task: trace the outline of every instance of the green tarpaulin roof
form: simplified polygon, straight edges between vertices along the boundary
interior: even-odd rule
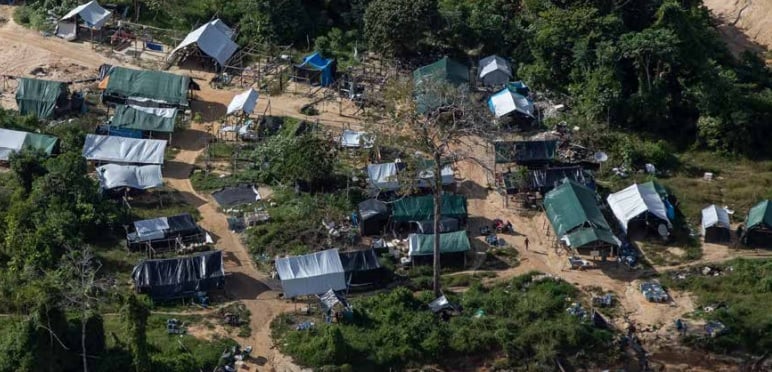
[[[158,71],[136,70],[114,66],[109,75],[105,93],[122,97],[130,97],[147,98],[155,100],[160,100],[175,105],[187,106],[188,102],[187,95],[190,84],[190,78],[188,77]]]
[[[769,228],[772,228],[772,202],[769,200],[764,200],[759,203],[750,209],[745,225],[746,229],[750,229],[758,226],[765,225]]]
[[[400,222],[429,220],[433,218],[434,208],[433,195],[416,197],[407,197],[394,202],[392,216],[394,220]],[[462,219],[467,216],[467,211],[466,198],[459,195],[443,195],[441,210],[442,216],[447,217]]]
[[[425,94],[420,87],[422,82],[428,81],[443,82],[454,85],[469,84],[469,69],[465,66],[447,57],[444,57],[436,62],[425,66],[420,67],[413,72],[418,113],[423,113],[441,106],[445,104],[445,99],[439,94]]]
[[[169,133],[173,132],[174,128],[177,111],[176,109],[163,109],[163,112],[153,113],[143,111],[127,105],[117,105],[113,119],[110,126],[116,127],[148,131],[164,132]]]
[[[620,246],[620,242],[611,231],[602,229],[586,227],[578,229],[566,235],[569,245],[574,248],[580,248],[588,244],[600,241],[615,246]]]
[[[594,192],[584,186],[569,180],[551,191],[545,195],[543,204],[548,218],[557,236],[561,237],[576,228],[585,224],[602,229],[610,230],[609,226],[598,207]]]
[[[471,250],[470,242],[467,235],[467,231],[460,231],[440,234],[440,253],[446,253],[465,252]],[[434,234],[411,234],[408,239],[409,241],[409,256],[418,256],[433,255]]]
[[[45,152],[47,155],[51,155],[55,147],[58,140],[57,138],[52,136],[34,133],[28,133],[25,140],[25,148],[29,148],[39,150]]]
[[[67,94],[67,84],[62,82],[51,81],[27,78],[21,78],[19,84],[16,95],[16,100],[19,110],[22,115],[26,115],[33,114],[40,118],[49,118],[53,116],[57,101],[59,97]]]
[[[510,163],[515,162],[519,163],[540,162],[548,162],[556,159],[557,141],[553,140],[546,141],[499,141],[493,142],[495,155],[495,159],[496,163]]]

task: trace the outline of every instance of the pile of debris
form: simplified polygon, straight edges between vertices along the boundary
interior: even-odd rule
[[[662,286],[658,283],[653,281],[648,282],[642,282],[640,285],[640,289],[646,299],[651,302],[661,303],[669,301],[669,296]]]

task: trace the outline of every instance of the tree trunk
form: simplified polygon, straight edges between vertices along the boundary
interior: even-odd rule
[[[433,247],[433,289],[435,297],[439,297],[441,294],[440,271],[440,226],[442,199],[442,182],[441,169],[442,169],[440,152],[434,154],[435,167],[433,177],[434,209],[433,232],[434,236]]]
[[[87,362],[86,343],[86,333],[87,317],[85,312],[81,319],[81,339],[82,353],[83,371],[88,372]]]

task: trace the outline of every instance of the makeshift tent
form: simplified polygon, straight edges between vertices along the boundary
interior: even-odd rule
[[[226,112],[227,116],[235,113],[249,115],[254,111],[258,98],[258,92],[251,88],[235,96],[234,97],[229,104]]]
[[[400,183],[398,179],[398,173],[402,171],[407,167],[407,163],[382,163],[380,164],[372,164],[368,165],[368,173],[370,184],[376,189],[382,191],[391,191],[400,189]],[[434,166],[434,162],[428,160],[424,161],[418,161],[415,165],[417,172],[414,186],[421,188],[431,188],[433,184]],[[441,179],[442,185],[451,185],[455,183],[455,173],[453,169],[450,165],[445,165],[441,171]]]
[[[444,310],[456,310],[456,307],[450,303],[445,295],[442,295],[429,303],[428,306],[431,311],[437,313]]]
[[[620,247],[622,243],[610,230],[600,228],[588,227],[581,227],[563,236],[561,239],[566,245],[577,249],[586,248],[597,248],[603,246]]]
[[[666,207],[661,197],[657,192],[653,183],[650,182],[645,184],[634,184],[618,192],[611,194],[607,197],[607,201],[613,213],[619,222],[622,229],[627,233],[631,221],[652,216],[660,220],[666,224],[668,228],[673,228],[668,218]]]
[[[365,132],[361,131],[355,131],[346,129],[341,136],[340,143],[342,147],[349,148],[359,148],[361,147],[367,149],[373,147],[374,137]]]
[[[434,214],[434,198],[431,194],[426,196],[412,197],[405,197],[394,202],[392,212],[392,217],[395,222],[404,222],[429,220],[433,218]],[[444,194],[442,197],[441,216],[455,218],[465,222],[467,215],[467,205],[465,196],[458,195]]]
[[[56,137],[34,133],[4,129],[0,128],[0,161],[8,161],[10,154],[26,149],[34,150],[43,152],[49,156],[55,150],[58,140]]]
[[[319,52],[315,52],[305,57],[304,57],[302,62],[295,66],[295,73],[298,75],[305,75],[309,80],[318,78],[321,86],[328,86],[332,84],[335,78],[335,61],[332,59],[325,59]]]
[[[772,247],[772,202],[765,200],[759,203],[750,209],[745,222],[745,227],[741,239],[744,244],[751,246]]]
[[[135,250],[141,248],[144,243],[149,243],[153,246],[174,246],[177,239],[184,244],[193,243],[202,243],[209,240],[205,231],[197,225],[195,221],[190,214],[187,213],[174,216],[135,221],[133,224],[133,231],[127,233],[127,245],[130,250]]]
[[[163,164],[164,160],[164,154],[167,142],[163,140],[139,139],[122,137],[87,134],[82,154],[88,160],[120,163],[149,164]]]
[[[54,116],[57,108],[65,105],[68,97],[68,92],[67,83],[29,78],[20,78],[16,96],[16,100],[19,111],[22,115],[35,115],[39,118],[50,118]]]
[[[108,21],[112,13],[109,11],[103,8],[94,0],[73,9],[60,19],[60,21],[67,21],[74,22],[77,15],[83,20],[87,27],[97,30],[101,29],[104,24]]]
[[[209,22],[189,33],[177,47],[173,49],[167,58],[167,61],[171,61],[179,51],[193,45],[197,46],[202,52],[213,59],[222,67],[226,66],[228,61],[238,48],[237,44],[231,40],[232,32],[228,33],[230,28],[218,19]]]
[[[496,163],[510,163],[514,162],[523,165],[542,165],[551,163],[556,161],[558,142],[555,140],[536,140],[534,141],[498,141],[494,142],[495,159]]]
[[[295,256],[276,259],[276,269],[281,282],[285,298],[292,298],[305,295],[316,295],[324,293],[330,289],[337,290],[342,290],[346,288],[345,274],[337,248],[299,256]]]
[[[534,107],[533,103],[529,98],[507,88],[505,88],[500,91],[493,94],[488,100],[488,106],[491,112],[498,118],[505,116],[513,112],[518,112],[530,117],[534,117]]]
[[[114,66],[109,72],[104,85],[104,98],[109,101],[120,103],[125,103],[129,101],[164,104],[176,107],[188,107],[188,92],[193,86],[189,77],[159,71],[137,70]]]
[[[505,85],[512,77],[512,71],[509,62],[503,58],[496,55],[492,55],[479,60],[479,78],[482,83],[487,86],[496,86]]]
[[[254,185],[246,184],[241,185],[221,188],[211,194],[220,207],[225,208],[230,208],[246,204],[254,203],[262,199],[257,189]]]
[[[416,162],[416,167],[418,171],[417,175],[418,179],[417,186],[424,188],[432,188],[434,182],[435,162],[432,160],[420,160]],[[441,181],[442,185],[451,185],[455,183],[455,173],[451,165],[445,165],[441,170]]]
[[[420,67],[413,72],[417,105],[417,109],[419,113],[424,113],[437,108],[446,104],[443,98],[425,91],[421,86],[430,81],[451,84],[456,86],[469,83],[469,71],[467,67],[447,57],[444,57],[436,62],[425,66]]]
[[[578,183],[566,179],[562,184],[546,194],[543,202],[546,214],[556,236],[572,248],[595,247],[610,245],[617,248],[622,244],[613,234],[608,224],[598,206],[595,192]]]
[[[359,203],[357,211],[357,218],[359,225],[361,236],[379,235],[383,232],[383,228],[387,223],[389,216],[388,206],[384,202],[374,199],[369,199]]]
[[[346,282],[352,285],[362,285],[378,283],[384,281],[386,272],[381,266],[377,256],[373,249],[364,250],[345,252],[339,252],[340,260],[346,276]]]
[[[166,259],[156,259],[143,261],[133,268],[132,277],[137,292],[147,293],[155,300],[166,300],[195,295],[196,292],[203,292],[224,288],[225,278],[221,251],[203,252],[189,257],[178,257]]]
[[[369,180],[370,184],[376,189],[383,191],[388,191],[399,190],[400,184],[397,178],[397,163],[384,163],[382,164],[370,164],[367,168]]]
[[[96,168],[101,187],[106,190],[122,187],[128,187],[142,190],[159,187],[163,186],[163,180],[160,165],[151,165],[139,166],[111,164],[107,164]]]
[[[471,247],[467,232],[462,230],[462,231],[453,232],[440,234],[440,254],[465,252],[469,251]],[[433,256],[434,234],[411,234],[408,236],[409,256]]]
[[[583,185],[591,189],[595,189],[595,184],[591,173],[578,166],[572,167],[563,167],[529,170],[527,176],[530,186],[534,190],[538,190],[540,193],[545,194],[559,185],[565,178]]]
[[[522,81],[516,81],[506,84],[507,88],[511,91],[519,94],[526,97],[529,97],[530,92],[530,88]]]
[[[439,232],[442,233],[458,231],[461,227],[458,219],[446,217],[442,217],[439,222]],[[434,231],[434,220],[425,220],[423,221],[412,221],[416,226],[417,232],[421,234],[432,234]]]
[[[177,114],[177,108],[157,108],[145,107],[134,105],[126,105],[118,104],[115,109],[115,113],[110,123],[110,127],[120,128],[168,133],[173,133]]]
[[[347,301],[343,296],[338,294],[331,289],[319,297],[322,309],[324,312],[329,314],[337,304],[341,304],[345,308],[349,308],[349,305]]]
[[[730,232],[730,222],[729,215],[725,209],[714,205],[710,205],[702,210],[701,215],[701,219],[702,233],[706,242],[726,242],[731,239]]]
[[[56,36],[63,39],[67,41],[74,41],[77,37],[77,31],[78,27],[76,22],[70,22],[60,21],[57,25],[55,32]]]

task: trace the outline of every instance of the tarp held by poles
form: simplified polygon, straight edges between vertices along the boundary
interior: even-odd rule
[[[105,95],[112,96],[127,100],[131,99],[136,101],[149,100],[159,101],[170,105],[188,107],[188,92],[191,87],[191,78],[159,71],[137,70],[115,66],[110,69],[109,74],[106,78]]]
[[[440,234],[440,253],[456,253],[469,251],[471,248],[470,242],[466,230]],[[435,234],[411,234],[408,236],[409,256],[420,256],[433,255],[434,239]]]
[[[151,164],[163,164],[166,145],[166,140],[139,139],[123,137],[88,134],[86,137],[82,155],[88,160],[122,163]]]
[[[225,66],[228,61],[238,48],[238,44],[231,40],[232,33],[230,34],[224,31],[230,29],[218,19],[205,24],[188,34],[184,39],[169,55],[170,60],[180,50],[195,43],[201,51],[218,62],[219,66]]]
[[[22,115],[26,115],[33,114],[40,118],[49,118],[53,116],[59,100],[67,97],[68,91],[67,84],[63,82],[45,80],[28,78],[20,78],[16,96],[16,100],[19,110]]]
[[[163,186],[163,180],[160,165],[149,165],[139,166],[111,164],[107,164],[96,168],[98,178],[103,189],[108,190],[120,187],[128,187],[142,190],[159,187]]]
[[[115,113],[110,124],[112,127],[168,133],[172,133],[174,129],[177,112],[177,108],[154,108],[131,105],[116,105]]]
[[[132,277],[135,287],[141,291],[149,293],[153,299],[171,299],[193,295],[199,291],[206,291],[223,288],[225,280],[225,273],[223,267],[221,251],[210,251],[187,257],[178,257],[167,259],[156,259],[143,261],[133,268]]]
[[[101,29],[104,24],[108,21],[112,13],[106,9],[102,8],[96,1],[91,1],[73,9],[60,19],[63,21],[72,20],[75,16],[79,16],[85,23],[88,27],[97,30]]]
[[[306,295],[316,295],[324,293],[330,289],[341,290],[346,288],[345,274],[337,248],[299,256],[294,256],[277,259],[275,264],[282,286],[285,298],[291,298]]]
[[[236,113],[243,113],[249,115],[254,111],[259,96],[258,92],[251,88],[235,96],[234,97],[229,104],[227,109],[226,114],[229,115]]]
[[[24,149],[29,149],[41,151],[50,156],[56,146],[58,140],[56,137],[40,134],[4,129],[0,128],[0,160],[7,161],[12,153],[18,152]]]

